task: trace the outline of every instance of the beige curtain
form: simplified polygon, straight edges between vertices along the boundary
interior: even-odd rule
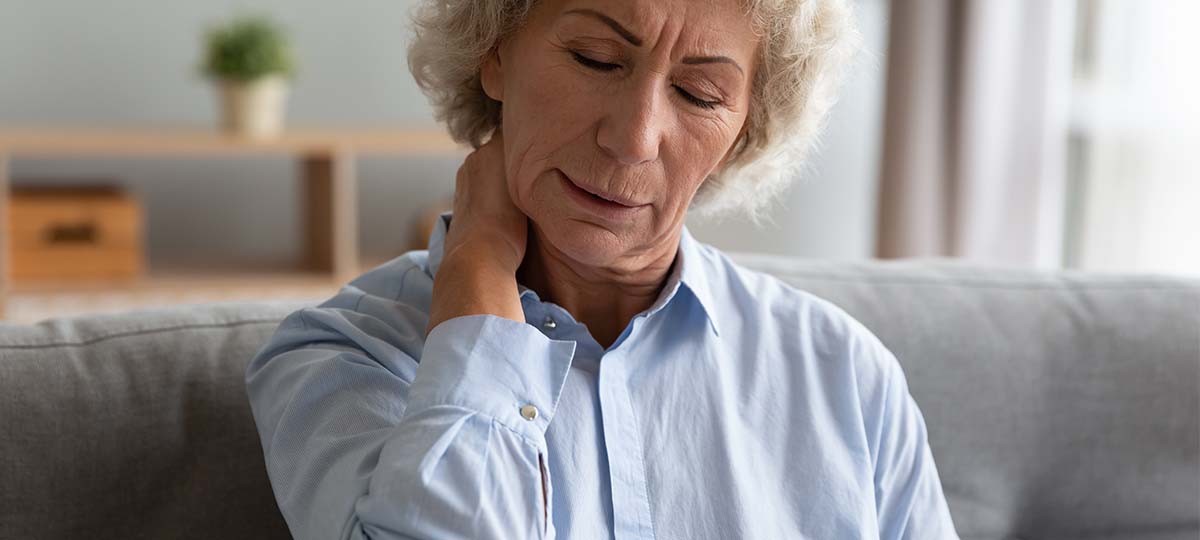
[[[948,256],[1001,264],[1050,267],[1061,265],[1064,170],[1070,73],[1073,0],[894,0],[891,12],[886,106],[880,188],[877,254],[881,257]]]

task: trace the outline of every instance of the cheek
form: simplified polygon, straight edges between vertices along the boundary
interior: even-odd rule
[[[510,127],[520,134],[536,141],[541,146],[568,141],[587,129],[595,120],[599,112],[589,96],[594,90],[573,70],[554,65],[540,67],[528,66],[509,79],[513,81],[512,87],[506,87],[503,108],[505,135],[509,134]]]
[[[597,120],[600,110],[588,96],[591,89],[571,70],[553,66],[540,69],[527,69],[510,78],[515,83],[505,88],[505,101],[502,109],[504,134],[508,148],[507,156],[510,180],[520,192],[527,191],[538,175],[544,173],[550,158],[556,153],[587,133]]]
[[[663,154],[672,199],[686,207],[700,186],[710,173],[714,172],[727,150],[736,138],[738,128],[727,122],[716,118],[691,115],[686,115],[679,121],[677,132],[670,137]]]

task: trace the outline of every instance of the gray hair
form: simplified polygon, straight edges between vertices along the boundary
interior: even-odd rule
[[[860,42],[847,0],[741,0],[761,41],[745,132],[735,143],[733,156],[723,167],[709,175],[697,193],[691,209],[708,215],[740,210],[755,218],[800,172],[806,156],[816,144],[825,118],[835,99],[836,90]],[[429,98],[437,119],[446,123],[451,137],[478,148],[500,123],[500,103],[484,94],[479,69],[487,55],[500,39],[521,27],[536,0],[424,0],[413,13],[415,38],[408,51],[409,67],[417,83]]]

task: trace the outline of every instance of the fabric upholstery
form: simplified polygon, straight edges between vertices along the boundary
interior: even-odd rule
[[[965,540],[1060,538],[1171,540],[1200,537],[1200,282],[1166,277],[1048,273],[973,267],[938,261],[899,263],[822,263],[777,257],[741,256],[739,260],[838,304],[876,333],[899,359],[930,431],[930,442],[958,531]],[[0,326],[0,538],[288,538],[270,489],[243,385],[244,366],[285,315],[307,303],[217,304]]]
[[[290,538],[271,493],[259,444],[244,391],[244,368],[250,357],[292,307],[281,305],[218,305],[48,321],[32,326],[0,326],[0,538],[215,538]]]
[[[751,257],[743,261],[840,305],[879,336],[900,361],[929,427],[931,446],[958,531],[963,539],[1026,538],[1193,539],[1200,537],[1200,289],[1197,282],[1160,278],[982,269],[946,263],[868,265],[796,264],[783,260]]]

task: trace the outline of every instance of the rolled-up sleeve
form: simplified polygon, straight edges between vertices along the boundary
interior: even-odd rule
[[[545,435],[574,354],[574,342],[550,340],[532,326],[489,315],[459,317],[439,324],[419,346],[419,332],[355,310],[364,293],[349,287],[331,302],[291,314],[246,368],[247,394],[261,439],[269,477],[283,515],[296,538],[550,538],[555,534],[550,519],[550,480],[545,470]]]

